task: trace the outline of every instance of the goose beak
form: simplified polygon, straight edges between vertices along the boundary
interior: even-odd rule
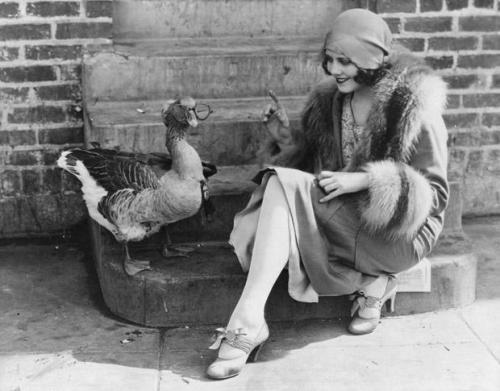
[[[189,109],[187,113],[187,121],[190,126],[194,128],[197,127],[198,123],[194,109]]]

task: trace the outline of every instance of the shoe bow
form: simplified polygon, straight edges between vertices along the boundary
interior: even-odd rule
[[[225,328],[217,328],[216,333],[213,337],[214,341],[209,347],[209,349],[214,350],[219,348],[221,344],[224,339],[233,347],[240,337],[246,335],[246,333],[243,333],[241,328],[234,330],[228,330]]]
[[[351,308],[351,318],[358,310],[362,311],[367,308],[375,309],[381,311],[382,303],[380,299],[371,296],[367,296],[363,291],[360,291],[350,297],[353,299],[353,304]]]

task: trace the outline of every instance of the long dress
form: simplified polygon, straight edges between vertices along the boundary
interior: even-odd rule
[[[404,239],[390,240],[378,235],[369,233],[363,229],[355,200],[348,194],[339,196],[326,203],[317,202],[326,194],[317,185],[315,175],[295,169],[280,167],[270,167],[258,173],[254,180],[259,185],[254,191],[247,206],[235,216],[233,229],[229,241],[244,271],[249,271],[254,242],[260,217],[260,209],[268,180],[272,175],[276,175],[282,187],[287,201],[292,222],[290,236],[292,244],[287,265],[289,278],[288,289],[290,296],[299,302],[317,302],[320,296],[333,296],[351,294],[361,289],[382,274],[394,274],[408,269],[418,263],[421,256],[416,250],[414,243]],[[342,114],[342,146],[344,162],[348,162],[362,129],[355,123],[350,106],[350,96],[344,99]]]

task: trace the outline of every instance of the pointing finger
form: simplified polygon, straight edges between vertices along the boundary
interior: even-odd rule
[[[280,104],[279,101],[278,97],[276,95],[273,90],[268,90],[268,93],[271,98],[276,104]]]
[[[268,93],[271,98],[276,105],[277,109],[278,110],[282,110],[284,108],[279,99],[274,92],[275,91],[269,90]]]

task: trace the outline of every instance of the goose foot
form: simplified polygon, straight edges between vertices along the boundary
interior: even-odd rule
[[[125,258],[123,265],[125,273],[130,276],[133,276],[145,270],[151,270],[150,262],[149,261],[137,260],[129,258]]]
[[[181,245],[171,246],[164,245],[161,251],[161,253],[164,258],[183,257],[187,257],[189,254],[195,250],[195,248],[191,246]]]

